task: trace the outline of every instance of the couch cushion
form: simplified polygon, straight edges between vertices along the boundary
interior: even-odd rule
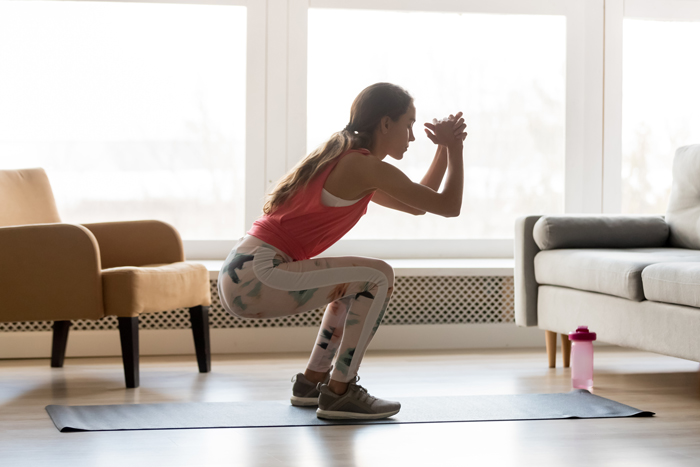
[[[673,163],[673,182],[666,217],[670,227],[670,235],[669,240],[670,246],[683,248],[700,249],[700,144],[678,148],[676,152]]]
[[[651,265],[642,271],[642,279],[644,290],[644,294],[647,300],[697,307],[700,307],[700,262],[670,262]]]
[[[142,313],[166,311],[184,307],[191,307],[201,305],[211,305],[209,275],[207,268],[201,264],[179,262],[170,264],[162,265],[150,265],[142,267],[119,267],[102,270],[102,277],[105,315],[115,315],[119,317],[134,317]]]
[[[650,265],[663,262],[700,262],[700,251],[674,248],[642,248],[638,249],[565,249],[540,251],[535,258],[535,276],[538,284],[556,285],[611,295],[638,301],[645,299],[641,276],[644,269]]]
[[[558,215],[553,216],[542,216],[536,223],[533,229],[533,237],[538,247],[542,250],[570,248],[650,248],[666,246],[670,228],[662,216]]]

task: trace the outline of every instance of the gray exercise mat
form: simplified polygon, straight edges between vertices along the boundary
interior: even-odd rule
[[[635,416],[654,416],[652,412],[644,411],[594,395],[585,390],[574,390],[568,393],[542,394],[459,396],[443,397],[423,397],[401,398],[402,408],[398,414],[388,419],[372,421],[332,421],[317,419],[314,408],[292,407],[288,401],[216,402],[206,403],[172,403],[117,405],[74,406],[48,405],[46,409],[57,428],[62,432],[79,431],[147,430],[168,429],[267,427],[372,424],[525,420],[628,417]]]

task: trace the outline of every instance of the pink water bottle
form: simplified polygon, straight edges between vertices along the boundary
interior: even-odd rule
[[[569,338],[572,342],[571,355],[571,366],[572,384],[573,388],[591,390],[593,386],[593,341],[596,340],[596,333],[590,332],[587,326],[579,326],[575,332],[569,333]]]

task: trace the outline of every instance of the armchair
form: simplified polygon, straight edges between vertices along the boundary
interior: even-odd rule
[[[208,272],[203,265],[186,263],[179,233],[170,225],[157,221],[110,222],[81,225],[61,223],[47,176],[43,169],[0,170],[0,322],[47,320],[54,321],[51,360],[51,367],[63,367],[71,319],[96,319],[113,315],[118,319],[126,386],[131,389],[139,386],[138,316],[142,314],[184,307],[189,308],[199,372],[210,372],[210,356],[208,308],[211,303]]]

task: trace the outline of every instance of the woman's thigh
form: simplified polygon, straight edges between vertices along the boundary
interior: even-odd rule
[[[222,302],[229,311],[236,315],[249,318],[271,318],[291,315],[315,309],[347,296],[377,298],[384,302],[393,285],[394,276],[391,267],[383,261],[370,258],[349,257],[320,258],[301,261],[286,261],[272,250],[262,247],[253,251],[240,251],[226,259],[230,265],[224,274],[226,267],[222,268],[219,285]]]

